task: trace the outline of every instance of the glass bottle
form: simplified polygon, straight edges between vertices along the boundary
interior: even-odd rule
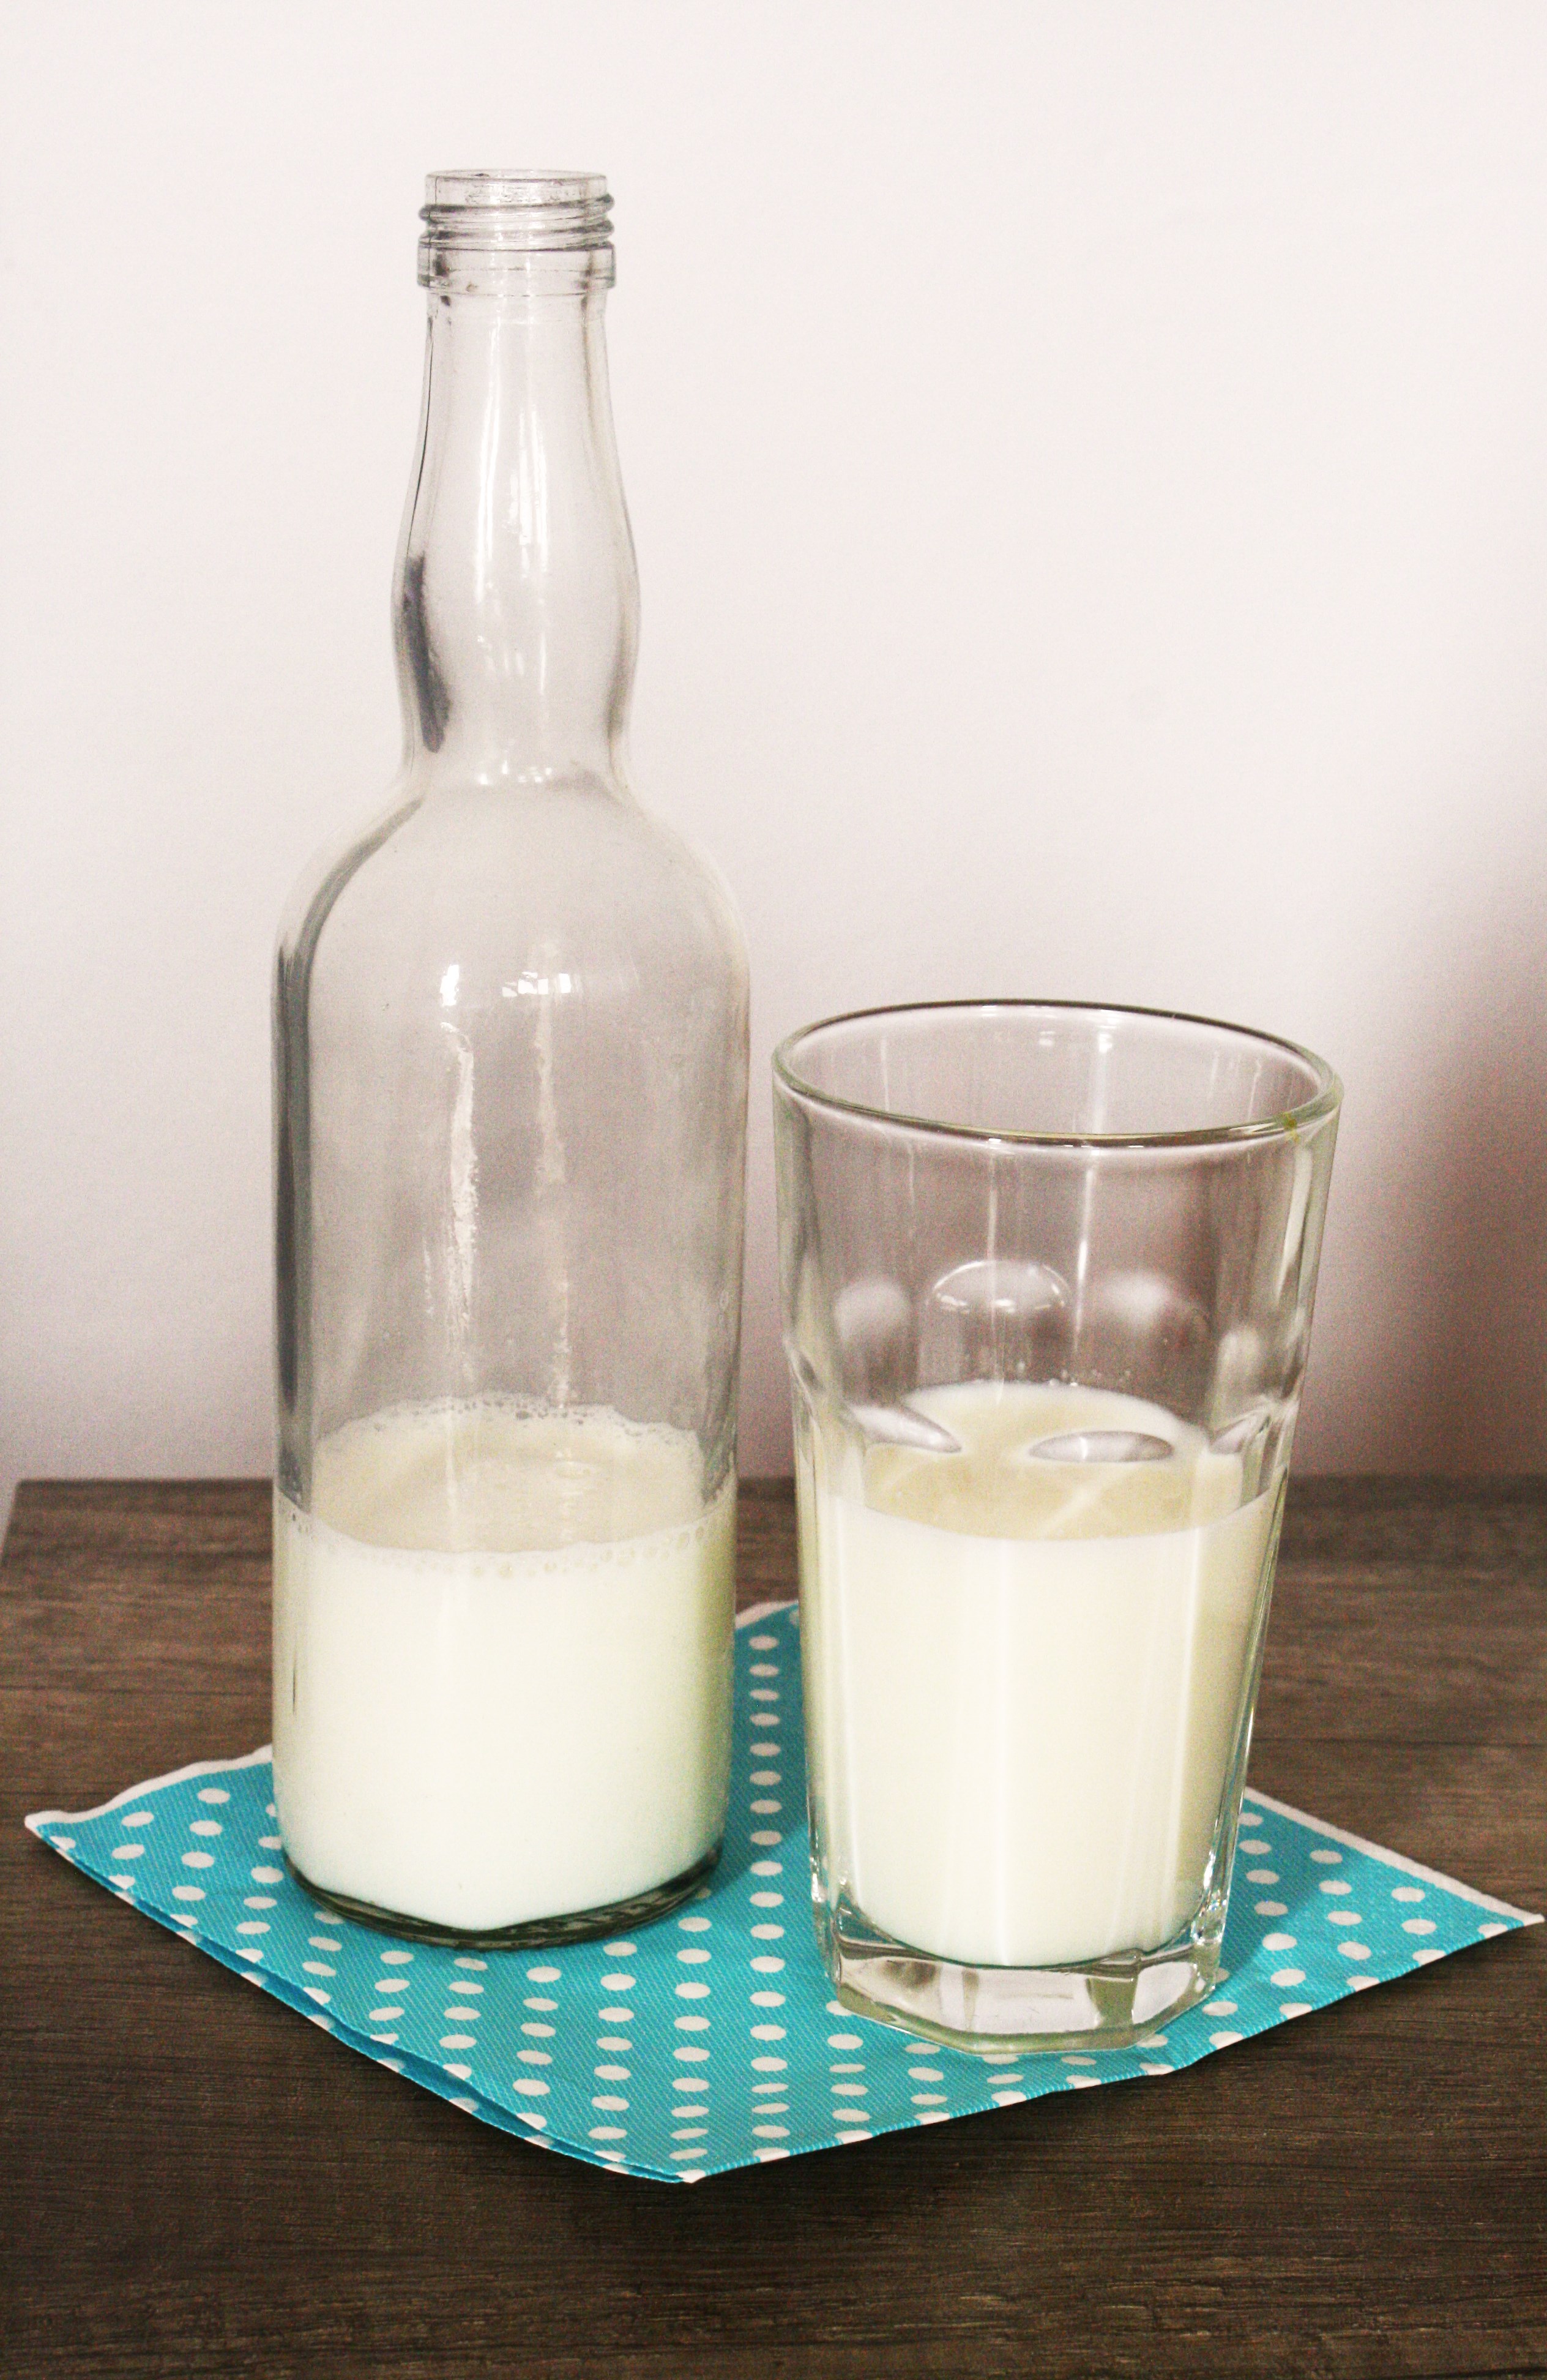
[[[302,880],[280,939],[274,992],[278,1409],[273,1687],[275,1803],[287,1857],[310,1889],[352,1914],[437,1938],[528,1943],[611,1930],[671,1906],[714,1862],[723,1829],[729,1759],[738,1354],[746,1087],[747,968],[732,903],[716,872],[635,801],[623,749],[637,636],[637,583],[612,431],[602,315],[613,272],[609,196],[600,176],[516,172],[431,176],[419,256],[429,316],[422,424],[393,595],[405,755],[384,811]]]

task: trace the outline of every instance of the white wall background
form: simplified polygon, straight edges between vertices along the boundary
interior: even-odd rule
[[[373,806],[397,759],[386,596],[418,403],[422,307],[413,273],[420,176],[431,165],[526,163],[604,167],[619,200],[613,393],[646,594],[635,759],[644,797],[713,850],[739,895],[754,956],[755,1041],[743,1462],[769,1470],[788,1453],[776,1320],[767,1060],[780,1033],[846,1003],[952,993],[1070,993],[1223,1013],[1309,1040],[1339,1064],[1348,1089],[1300,1455],[1306,1468],[1509,1470],[1547,1463],[1547,8],[1480,0],[1200,5],[525,0],[142,0],[133,8],[34,0],[0,16],[5,901],[0,932],[5,1474],[260,1472],[269,1449],[267,988],[272,931],[291,880],[318,842]]]

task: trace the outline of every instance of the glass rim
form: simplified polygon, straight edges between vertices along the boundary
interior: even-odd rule
[[[1200,1148],[1297,1138],[1302,1130],[1338,1112],[1343,1096],[1343,1083],[1329,1063],[1307,1047],[1281,1036],[1191,1013],[1109,1002],[1014,997],[888,1003],[834,1014],[797,1028],[778,1043],[771,1061],[777,1085],[792,1097],[827,1111],[971,1145],[1125,1150]],[[965,1016],[1027,1012],[1091,1018],[1134,1019],[1191,1026],[1284,1053],[1308,1067],[1317,1081],[1311,1096],[1293,1108],[1256,1120],[1182,1130],[1132,1133],[1051,1132],[967,1124],[884,1108],[822,1090],[801,1076],[794,1062],[800,1045],[836,1027],[931,1014]]]

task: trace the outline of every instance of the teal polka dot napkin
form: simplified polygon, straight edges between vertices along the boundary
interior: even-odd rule
[[[342,1920],[312,1900],[282,1862],[267,1750],[151,1780],[91,1813],[35,1813],[25,1823],[43,1842],[125,1900],[360,2052],[491,2124],[549,2148],[637,2177],[680,2181],[1118,2080],[1169,2074],[1232,2044],[1537,1918],[1249,1791],[1217,1996],[1127,2049],[1023,2058],[949,2050],[850,2014],[832,1998],[810,1926],[798,1627],[792,1606],[745,1614],[738,1629],[733,1784],[725,1853],[712,1881],[681,1910],[628,1937],[538,1952],[463,1952],[408,1942]]]

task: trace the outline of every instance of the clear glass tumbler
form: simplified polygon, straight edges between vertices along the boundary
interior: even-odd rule
[[[775,1056],[784,1331],[793,1389],[814,1897],[818,1937],[839,1998],[855,2010],[959,2045],[1117,2046],[1209,1994],[1215,1980],[1341,1096],[1335,1074],[1311,1053],[1262,1034],[1187,1017],[1051,1002],[923,1006],[837,1018],[795,1034]]]

